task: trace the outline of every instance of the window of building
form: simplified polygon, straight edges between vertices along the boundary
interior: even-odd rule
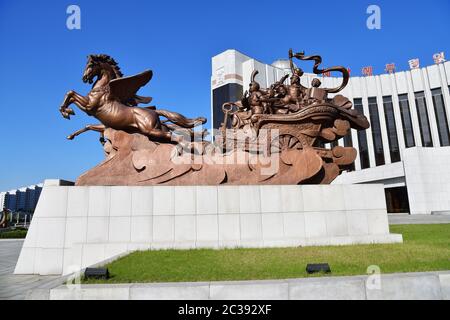
[[[387,213],[409,213],[410,211],[408,198],[408,194],[406,186],[401,186],[403,187],[399,187],[387,188],[385,190],[385,196],[387,207]]]
[[[403,128],[403,132],[405,143],[406,148],[413,147],[415,146],[415,143],[412,123],[408,98],[407,94],[402,94],[398,96],[399,100],[399,104],[402,123]]]
[[[330,143],[331,148],[337,147],[339,145],[338,140],[336,140]]]
[[[388,136],[389,148],[390,152],[391,162],[396,162],[400,161],[400,154],[398,141],[397,132],[393,107],[392,99],[391,95],[383,97],[383,102],[385,117],[386,124]]]
[[[370,166],[369,156],[366,131],[364,130],[358,130],[357,134],[359,149],[360,162],[361,166],[362,169],[369,168]],[[355,98],[354,101],[354,108],[362,114],[364,114],[363,110],[362,99],[360,98]]]
[[[439,137],[441,147],[442,146],[450,146],[450,137],[449,130],[445,108],[444,101],[441,88],[431,89],[433,103],[434,107]]]
[[[349,132],[343,137],[344,147],[353,147],[353,144],[351,130],[349,130]],[[355,171],[355,163],[353,162],[349,167],[347,171]]]
[[[381,129],[379,117],[377,101],[376,97],[369,97],[368,99],[369,107],[369,111],[371,123],[373,143],[375,156],[375,161],[377,166],[385,164],[385,160],[384,156]]]
[[[427,109],[426,101],[425,96],[423,91],[415,93],[415,98],[417,111],[422,142],[422,146],[427,147],[432,147],[433,145],[430,127]]]
[[[345,148],[346,147],[353,147],[353,144],[351,131],[350,129],[349,131],[343,138]]]
[[[321,148],[325,148],[325,143],[319,139],[316,139],[314,145],[314,147]]]

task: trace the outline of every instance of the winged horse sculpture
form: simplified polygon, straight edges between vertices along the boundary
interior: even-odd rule
[[[141,103],[148,103],[153,99],[149,97],[143,97],[136,95],[137,91],[151,80],[153,74],[150,69],[134,76],[124,77],[116,61],[108,55],[102,54],[98,55],[89,55],[82,79],[84,83],[94,84],[87,96],[83,96],[72,90],[66,93],[64,100],[59,110],[64,118],[70,119],[70,115],[75,115],[73,109],[69,107],[72,103],[89,115],[99,119],[102,124],[91,124],[69,135],[67,139],[71,140],[82,133],[91,130],[103,133],[107,127],[132,133],[140,133],[147,136],[152,140],[162,142],[185,143],[186,133],[194,137],[193,127],[206,123],[206,119],[202,117],[190,119],[178,113],[165,110],[157,110],[154,106],[144,107],[136,107]],[[161,121],[160,116],[164,116],[166,120]],[[201,134],[205,134],[205,129]],[[174,131],[181,134],[175,134]]]

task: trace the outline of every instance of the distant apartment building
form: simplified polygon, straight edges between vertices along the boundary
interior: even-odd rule
[[[0,210],[3,210],[4,207],[14,212],[18,211],[29,212],[34,212],[42,190],[42,184],[38,184],[4,192],[0,192]]]

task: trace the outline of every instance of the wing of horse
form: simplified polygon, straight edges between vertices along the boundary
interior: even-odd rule
[[[114,79],[109,82],[110,92],[111,96],[115,99],[125,104],[134,106],[140,103],[147,103],[151,101],[151,97],[141,97],[136,95],[137,91],[142,87],[146,85],[151,79],[153,74],[151,70],[148,70],[133,76],[126,77]]]
[[[147,104],[151,102],[152,101],[152,97],[147,97],[136,95],[135,94],[134,100],[139,104]]]

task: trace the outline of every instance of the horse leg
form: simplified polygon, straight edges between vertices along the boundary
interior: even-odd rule
[[[170,141],[172,140],[172,136],[171,132],[165,131],[161,129],[156,129],[153,127],[146,125],[145,124],[141,125],[138,124],[138,128],[141,133],[150,137],[160,140],[166,141]]]
[[[59,109],[64,118],[70,119],[70,115],[75,115],[74,110],[68,107],[71,103],[75,103],[81,110],[85,111],[87,110],[87,106],[89,102],[88,99],[72,90],[68,92],[67,92],[65,96],[62,104]]]
[[[181,142],[182,138],[172,134],[172,132],[166,126],[161,124],[158,116],[155,111],[138,108],[133,108],[135,124],[138,130],[143,134],[151,138],[168,142],[174,141],[175,142]]]
[[[85,112],[89,111],[89,110],[88,106],[89,102],[88,98],[85,97],[74,92],[73,96],[72,97],[72,103],[73,103],[79,108],[83,111]]]
[[[96,131],[101,133],[101,136],[100,141],[102,141],[103,137],[103,133],[106,128],[104,125],[100,124],[95,124],[97,125],[88,125],[81,129],[73,133],[67,137],[67,139],[72,140],[77,136],[87,131],[91,130]]]

